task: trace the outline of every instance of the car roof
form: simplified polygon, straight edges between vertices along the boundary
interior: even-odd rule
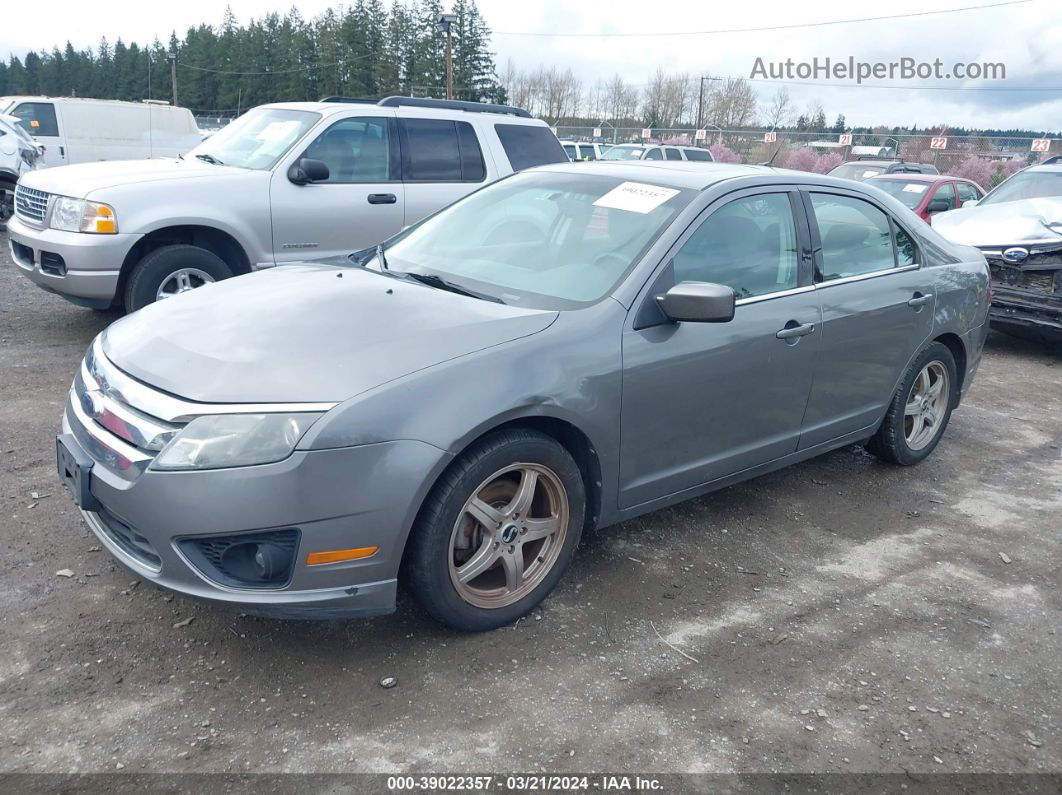
[[[1056,173],[1062,171],[1062,163],[1055,163],[1057,164],[1039,165],[1034,165],[1022,170],[1025,171],[1032,171]]]
[[[940,181],[969,181],[964,178],[952,176],[944,174],[931,174],[916,172],[894,172],[892,173],[876,175],[868,179],[878,181],[882,180],[899,181],[922,182],[930,183]]]
[[[662,186],[682,189],[703,190],[725,180],[743,177],[762,176],[775,183],[791,182],[805,184],[853,188],[850,180],[822,175],[767,166],[683,161],[626,161],[601,160],[590,163],[575,164],[568,162],[539,166],[533,170],[584,175],[591,173],[638,182],[650,182]]]
[[[456,108],[411,106],[413,105],[381,106],[374,102],[312,101],[293,102],[266,103],[257,107],[313,112],[326,116],[343,114],[353,108],[395,111],[400,116],[410,115],[420,118],[440,118],[453,119],[457,114],[470,120],[478,117],[487,119],[495,123],[532,125],[537,126],[546,126],[546,122],[540,119],[525,117],[502,113],[474,113]]]

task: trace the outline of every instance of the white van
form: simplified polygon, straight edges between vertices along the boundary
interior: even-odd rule
[[[0,113],[17,117],[21,126],[43,147],[43,165],[47,167],[97,161],[173,157],[185,153],[201,142],[202,138],[191,112],[187,109],[153,101],[131,102],[74,98],[9,96],[0,98]]]

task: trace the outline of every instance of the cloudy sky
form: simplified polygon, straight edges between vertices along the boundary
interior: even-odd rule
[[[942,124],[1001,128],[1016,127],[1056,131],[1062,128],[1062,6],[1055,0],[1029,0],[1020,4],[955,13],[772,31],[705,33],[693,32],[816,23],[856,17],[913,13],[991,4],[1002,0],[892,0],[888,3],[851,4],[813,0],[758,0],[752,3],[675,2],[655,5],[641,0],[479,0],[480,9],[495,32],[493,43],[500,69],[510,57],[520,67],[531,68],[541,64],[573,67],[588,85],[617,72],[630,82],[645,83],[657,68],[699,74],[749,76],[757,56],[767,61],[810,61],[813,57],[887,62],[906,57],[928,61],[940,58],[948,70],[954,62],[1005,63],[1007,80],[958,81],[882,80],[877,83],[903,88],[854,87],[850,84],[786,86],[800,109],[819,100],[830,119],[843,112],[850,124],[929,125]],[[0,33],[0,58],[71,41],[78,47],[93,45],[101,38],[146,42],[204,21],[218,24],[225,5],[217,0],[188,0],[146,10],[142,0],[109,0],[104,14],[92,3],[58,0],[42,18],[41,7],[29,2],[6,3]],[[232,0],[231,5],[240,22],[292,6],[285,0]],[[327,0],[300,0],[294,4],[307,19],[334,3]],[[779,86],[763,82],[757,90],[765,103]],[[930,85],[1004,90],[927,90]],[[688,35],[599,36],[595,34],[671,34],[679,31]]]

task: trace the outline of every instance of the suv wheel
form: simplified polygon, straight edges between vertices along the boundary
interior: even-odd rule
[[[4,182],[0,182],[0,231],[6,229],[7,221],[14,215],[14,194],[15,188],[14,184]]]
[[[429,496],[415,526],[407,549],[405,572],[408,585],[424,608],[438,620],[461,631],[485,631],[509,624],[530,612],[552,591],[569,564],[579,540],[585,516],[585,492],[581,472],[569,452],[553,438],[534,431],[517,429],[490,435],[469,449],[441,479]]]
[[[868,449],[878,457],[891,463],[907,466],[919,463],[930,454],[939,442],[949,422],[954,405],[958,382],[955,362],[951,351],[942,343],[934,342],[923,351],[910,366],[896,392],[880,428],[868,445]]]
[[[214,253],[194,245],[179,244],[166,246],[149,251],[133,269],[126,287],[124,304],[127,311],[132,312],[158,300],[171,297],[206,284],[231,277],[233,273],[226,263]]]

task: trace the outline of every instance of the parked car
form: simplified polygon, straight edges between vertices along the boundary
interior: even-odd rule
[[[1062,343],[1062,164],[1032,166],[1014,174],[991,191],[978,202],[968,202],[962,208],[937,216],[933,226],[944,236],[957,242],[978,247],[987,259],[991,270],[993,294],[990,317],[993,328],[1015,335],[1055,343]]]
[[[18,118],[0,114],[0,230],[5,229],[7,221],[14,212],[14,194],[17,181],[23,173],[38,167],[39,161],[39,148],[18,124]]]
[[[602,155],[601,159],[622,161],[635,160],[662,160],[675,161],[684,160],[700,162],[713,162],[714,158],[707,148],[683,146],[635,144],[620,144],[611,147]]]
[[[861,181],[883,174],[903,173],[908,174],[939,174],[937,168],[933,164],[915,163],[908,162],[901,160],[884,160],[859,159],[842,163],[829,171],[829,176]]]
[[[603,144],[592,142],[561,141],[562,146],[569,159],[573,161],[593,161],[600,160],[605,152],[610,148],[610,144]]]
[[[0,98],[0,112],[17,117],[21,126],[42,148],[43,165],[48,167],[107,160],[126,160],[148,158],[174,157],[188,152],[202,140],[191,110],[156,101],[134,102],[73,98],[8,96]]]
[[[59,472],[100,542],[125,566],[161,587],[240,608],[283,616],[348,616],[390,612],[400,577],[433,616],[460,630],[485,630],[512,623],[542,601],[566,570],[582,534],[853,443],[866,442],[876,455],[897,465],[916,465],[933,451],[980,363],[988,303],[988,270],[979,251],[947,242],[898,201],[848,181],[755,166],[607,163],[549,165],[511,176],[466,197],[388,241],[364,267],[294,265],[234,279],[152,305],[111,325],[93,342],[70,391],[57,448]]]
[[[24,274],[43,288],[79,304],[99,309],[121,307],[130,312],[162,298],[235,275],[307,258],[326,258],[375,244],[486,183],[519,169],[568,159],[549,126],[517,108],[477,103],[392,97],[376,102],[342,100],[265,105],[254,109],[202,142],[183,159],[86,164],[37,172],[19,184],[10,235],[13,258]]]
[[[984,197],[984,190],[976,183],[970,180],[942,175],[899,173],[890,173],[867,178],[868,183],[895,197],[911,209],[928,224],[936,214],[956,209],[967,201],[976,201]]]

